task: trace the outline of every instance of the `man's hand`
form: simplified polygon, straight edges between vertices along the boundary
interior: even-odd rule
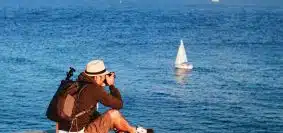
[[[109,86],[114,85],[115,79],[115,73],[113,72],[109,73],[111,74],[110,77],[107,73],[106,77],[106,81]]]

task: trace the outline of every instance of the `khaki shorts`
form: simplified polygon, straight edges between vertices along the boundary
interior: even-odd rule
[[[109,131],[109,130],[113,129],[113,123],[109,115],[104,114],[100,116],[93,121],[86,127],[84,132],[87,133],[108,133]]]

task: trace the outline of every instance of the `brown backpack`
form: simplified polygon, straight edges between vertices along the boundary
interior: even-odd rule
[[[85,113],[86,111],[75,114],[75,110],[78,104],[76,101],[79,99],[80,94],[86,86],[86,84],[82,84],[76,81],[70,80],[70,78],[75,70],[76,69],[70,68],[71,69],[67,74],[67,75],[66,79],[61,81],[61,83],[51,101],[46,112],[46,114],[47,118],[53,121],[58,122],[67,121],[71,121],[79,115],[81,115]]]

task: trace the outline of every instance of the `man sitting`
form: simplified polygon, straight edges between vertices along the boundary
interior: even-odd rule
[[[114,83],[115,77],[115,73],[107,71],[104,64],[103,60],[94,60],[89,62],[86,66],[85,71],[79,75],[77,80],[81,83],[87,84],[86,86],[80,94],[79,98],[77,102],[78,103],[76,111],[77,113],[88,109],[92,107],[96,108],[98,102],[108,107],[113,108],[100,115],[95,109],[94,112],[88,112],[84,114],[79,117],[73,122],[59,122],[59,133],[75,132],[84,133],[108,133],[112,129],[116,128],[119,132],[140,133],[153,133],[153,129],[146,129],[142,127],[135,127],[130,125],[118,110],[123,107],[123,102],[119,90],[115,87]],[[107,93],[104,89],[105,85],[109,86],[110,92],[111,93]]]

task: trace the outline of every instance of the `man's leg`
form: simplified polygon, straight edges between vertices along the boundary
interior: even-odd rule
[[[116,128],[118,131],[122,131],[131,133],[135,133],[136,130],[137,129],[129,124],[118,110],[112,110],[114,109],[110,110],[109,110],[102,115],[96,119],[86,127],[85,133],[108,133],[110,129]]]
[[[109,113],[111,116],[111,118],[113,122],[114,128],[116,128],[119,132],[120,133],[125,133],[123,132],[132,133],[154,133],[153,129],[148,129],[141,127],[137,127],[137,128],[130,125],[127,121],[118,110],[110,110],[105,114]]]
[[[105,113],[107,114],[108,112],[113,122],[114,127],[119,131],[122,132],[120,131],[124,132],[135,133],[136,129],[136,128],[130,125],[127,121],[118,110],[110,110]]]

